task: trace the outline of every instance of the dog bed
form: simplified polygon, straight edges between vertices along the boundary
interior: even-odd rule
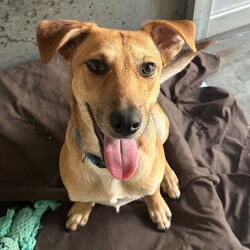
[[[0,73],[0,203],[0,217],[6,214],[7,208],[19,209],[30,204],[30,201],[49,199],[63,202],[56,211],[48,211],[41,220],[42,228],[38,231],[36,250],[94,249],[117,249],[121,250],[154,249],[246,249],[250,247],[250,137],[249,128],[245,118],[233,95],[227,91],[216,87],[200,88],[201,82],[210,74],[218,69],[219,58],[202,52],[181,72],[161,85],[161,92],[158,100],[170,119],[170,136],[164,146],[167,160],[180,179],[181,196],[179,200],[172,200],[164,195],[173,215],[172,225],[168,232],[159,232],[149,218],[146,206],[143,201],[135,201],[121,208],[120,214],[116,214],[115,208],[96,205],[86,226],[73,233],[64,232],[66,216],[71,204],[67,198],[67,194],[60,179],[58,159],[69,115],[68,88],[70,73],[68,65],[57,55],[47,66],[36,62],[24,64]]]

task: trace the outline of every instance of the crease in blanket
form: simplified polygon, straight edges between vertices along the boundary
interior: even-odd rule
[[[244,144],[241,154],[239,162],[238,173],[246,174],[250,174],[250,149],[250,126],[248,126],[248,133],[246,138]]]
[[[220,181],[220,180],[217,174],[213,173],[211,173],[208,169],[200,168],[196,167],[198,168],[195,168],[191,171],[187,169],[188,170],[184,170],[179,176],[179,179],[181,179],[180,186],[181,189],[185,189],[187,185],[191,184],[188,182],[193,182],[200,178],[205,178],[213,182],[214,185],[217,185]]]
[[[6,216],[0,217],[0,250],[33,250],[35,246],[36,242],[35,237],[40,227],[40,222],[41,218],[45,211],[49,209],[56,210],[61,203],[54,201],[45,200],[43,201],[38,201],[34,203],[34,209],[30,207],[26,207],[16,212],[14,209],[8,209]]]

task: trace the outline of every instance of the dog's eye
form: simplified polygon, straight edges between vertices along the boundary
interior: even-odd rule
[[[93,74],[100,75],[104,74],[108,71],[108,67],[106,63],[106,62],[103,61],[98,59],[90,59],[86,64],[90,72],[95,73]]]
[[[154,63],[152,62],[145,62],[147,63],[143,63],[140,68],[140,72],[143,77],[148,77],[152,75],[155,71],[156,67]]]

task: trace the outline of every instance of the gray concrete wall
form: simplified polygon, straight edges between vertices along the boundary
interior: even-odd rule
[[[138,29],[143,22],[150,19],[180,19],[185,17],[185,6],[186,0],[103,0],[99,1],[95,0],[69,0],[65,1],[59,0],[8,0],[0,0],[0,70],[8,68],[24,62],[36,60],[38,57],[38,53],[35,40],[36,28],[38,21],[45,19],[74,19],[82,21],[91,21],[95,22],[100,26],[104,26],[121,29]]]

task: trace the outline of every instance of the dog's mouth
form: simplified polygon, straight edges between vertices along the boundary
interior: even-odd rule
[[[112,138],[104,134],[100,129],[94,117],[91,109],[89,105],[87,104],[88,111],[90,115],[93,122],[95,132],[99,141],[100,149],[101,147],[101,152],[105,162],[105,164],[111,175],[115,178],[120,180],[124,180],[129,178],[133,176],[137,168],[138,162],[138,150],[136,141],[134,138],[130,139],[118,138]]]

